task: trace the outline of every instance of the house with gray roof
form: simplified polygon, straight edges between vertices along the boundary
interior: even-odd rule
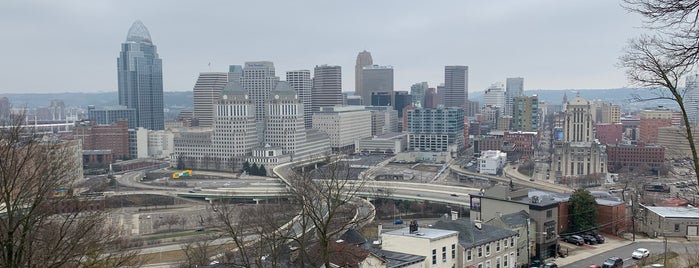
[[[441,220],[433,224],[432,228],[437,229],[457,231],[458,235],[459,254],[457,263],[458,267],[517,267],[517,257],[518,233],[507,229],[491,225],[485,224],[465,218],[457,219],[453,218],[448,220]]]
[[[517,249],[520,253],[517,258],[517,263],[522,264],[528,263],[526,251],[532,252],[535,251],[535,238],[536,231],[535,226],[529,223],[530,216],[526,211],[522,210],[521,211],[508,214],[500,215],[484,223],[498,227],[517,232],[519,238],[516,244]],[[526,239],[528,235],[530,239]],[[527,246],[529,243],[529,249]]]

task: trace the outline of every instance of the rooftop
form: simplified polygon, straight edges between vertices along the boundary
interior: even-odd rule
[[[383,233],[384,234],[421,238],[433,240],[441,239],[446,237],[458,235],[459,233],[458,231],[437,229],[429,228],[419,228],[417,232],[411,234],[408,227],[403,228]]]
[[[422,256],[410,254],[391,251],[384,250],[380,249],[370,248],[368,249],[375,255],[380,257],[386,261],[386,268],[393,268],[404,267],[413,264],[419,263],[425,261],[425,256]]]
[[[657,214],[662,217],[667,218],[692,218],[699,219],[699,208],[691,207],[666,207],[646,206],[647,209]]]
[[[458,240],[459,240],[459,244],[465,248],[470,248],[509,237],[518,235],[516,232],[494,226],[484,224],[480,224],[481,228],[476,228],[475,223],[466,218],[463,218],[455,220],[440,220],[433,225],[433,228],[437,228],[456,231],[459,233]]]
[[[133,23],[128,32],[126,41],[129,42],[143,43],[152,44],[151,37],[149,32],[145,25],[139,20],[138,20]]]

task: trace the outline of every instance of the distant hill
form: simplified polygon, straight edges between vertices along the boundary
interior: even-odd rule
[[[587,100],[599,100],[619,105],[621,105],[624,111],[633,111],[649,107],[662,106],[677,110],[677,106],[674,102],[666,100],[656,100],[652,101],[638,102],[633,99],[633,95],[638,95],[644,98],[651,98],[654,96],[652,90],[644,89],[620,88],[618,89],[598,89],[570,90],[525,90],[525,95],[530,96],[536,94],[540,100],[550,104],[561,104],[565,92],[570,100],[578,94]],[[111,92],[85,93],[62,93],[40,94],[0,94],[1,95],[9,98],[14,107],[19,107],[26,106],[30,108],[43,107],[47,107],[52,99],[62,99],[67,107],[80,107],[85,108],[89,105],[94,105],[98,107],[116,105],[118,104],[117,92]],[[164,92],[164,103],[167,108],[187,109],[193,107],[193,95],[192,91],[184,91],[180,92]],[[483,92],[469,92],[469,99],[475,100],[482,104],[483,102]]]
[[[598,89],[568,90],[525,90],[524,94],[528,96],[537,95],[540,101],[555,105],[562,103],[564,92],[569,100],[578,95],[587,100],[598,100],[608,102],[622,106],[622,110],[627,111],[632,111],[639,110],[644,108],[662,106],[672,109],[679,109],[677,105],[673,101],[667,100],[658,100],[638,102],[634,98],[635,95],[639,96],[644,99],[649,99],[655,97],[654,90],[646,89],[624,88],[616,89]],[[483,96],[484,92],[479,92],[475,93],[469,92],[469,99],[476,100],[481,104],[483,103]]]
[[[118,105],[118,96],[116,91],[111,92],[83,93],[55,93],[33,94],[0,94],[0,96],[4,96],[9,99],[13,107],[21,107],[26,106],[30,108],[43,107],[49,106],[51,100],[56,99],[62,100],[67,107],[78,107],[85,108],[89,105],[94,105],[98,107]],[[176,107],[185,108],[193,106],[193,100],[192,91],[186,91],[184,92],[164,92],[164,103],[165,107]]]

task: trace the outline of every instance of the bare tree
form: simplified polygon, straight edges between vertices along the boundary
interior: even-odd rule
[[[356,204],[356,199],[364,190],[365,181],[358,177],[352,170],[346,162],[328,157],[324,166],[311,172],[298,174],[288,180],[290,184],[289,193],[292,203],[298,205],[302,221],[308,221],[315,236],[315,242],[319,250],[313,259],[308,260],[312,264],[319,264],[312,261],[316,261],[330,268],[331,242],[346,230],[361,224],[373,216],[371,212],[367,214],[355,213],[363,209]],[[299,250],[304,251],[310,248],[308,244],[302,244]],[[363,208],[374,210],[370,208]]]
[[[48,136],[40,135],[24,127],[21,120],[15,120],[15,124],[0,129],[0,203],[3,211],[0,215],[0,267],[112,267],[134,265],[136,252],[124,250],[128,244],[119,229],[109,224],[107,211],[91,209],[92,201],[70,194],[81,178],[81,149],[77,141],[60,141]]]
[[[217,238],[214,236],[207,236],[202,238],[200,237],[192,239],[180,247],[185,255],[186,262],[179,267],[186,268],[191,268],[208,265],[212,262],[211,258],[215,255],[217,251],[216,247],[212,246],[211,243]]]
[[[699,1],[695,0],[624,0],[626,8],[645,17],[644,25],[649,29],[654,31],[654,35],[646,35],[630,40],[625,53],[621,58],[621,64],[627,71],[627,76],[632,83],[645,87],[657,89],[655,99],[664,99],[671,100],[679,105],[684,120],[686,136],[691,150],[694,170],[699,171],[699,159],[692,130],[684,100],[686,90],[678,87],[679,80],[690,73],[699,59]],[[696,179],[699,183],[699,173],[695,171]]]

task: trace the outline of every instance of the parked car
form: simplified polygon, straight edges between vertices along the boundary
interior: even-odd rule
[[[596,238],[598,244],[603,244],[605,242],[605,238],[602,235],[594,233],[590,233],[590,235]]]
[[[603,263],[602,268],[623,268],[623,259],[622,259],[618,257],[612,257],[608,259]]]
[[[558,265],[555,263],[548,263],[544,264],[543,268],[558,268]]]
[[[592,264],[587,268],[601,268],[601,266],[596,264]]]
[[[637,248],[632,254],[632,258],[635,259],[641,259],[649,256],[649,250],[644,248]]]
[[[594,245],[597,244],[597,240],[594,236],[590,235],[581,235],[581,236],[586,244]]]
[[[567,237],[563,240],[569,243],[575,244],[579,246],[583,245],[585,242],[583,238],[577,235],[572,235]]]

